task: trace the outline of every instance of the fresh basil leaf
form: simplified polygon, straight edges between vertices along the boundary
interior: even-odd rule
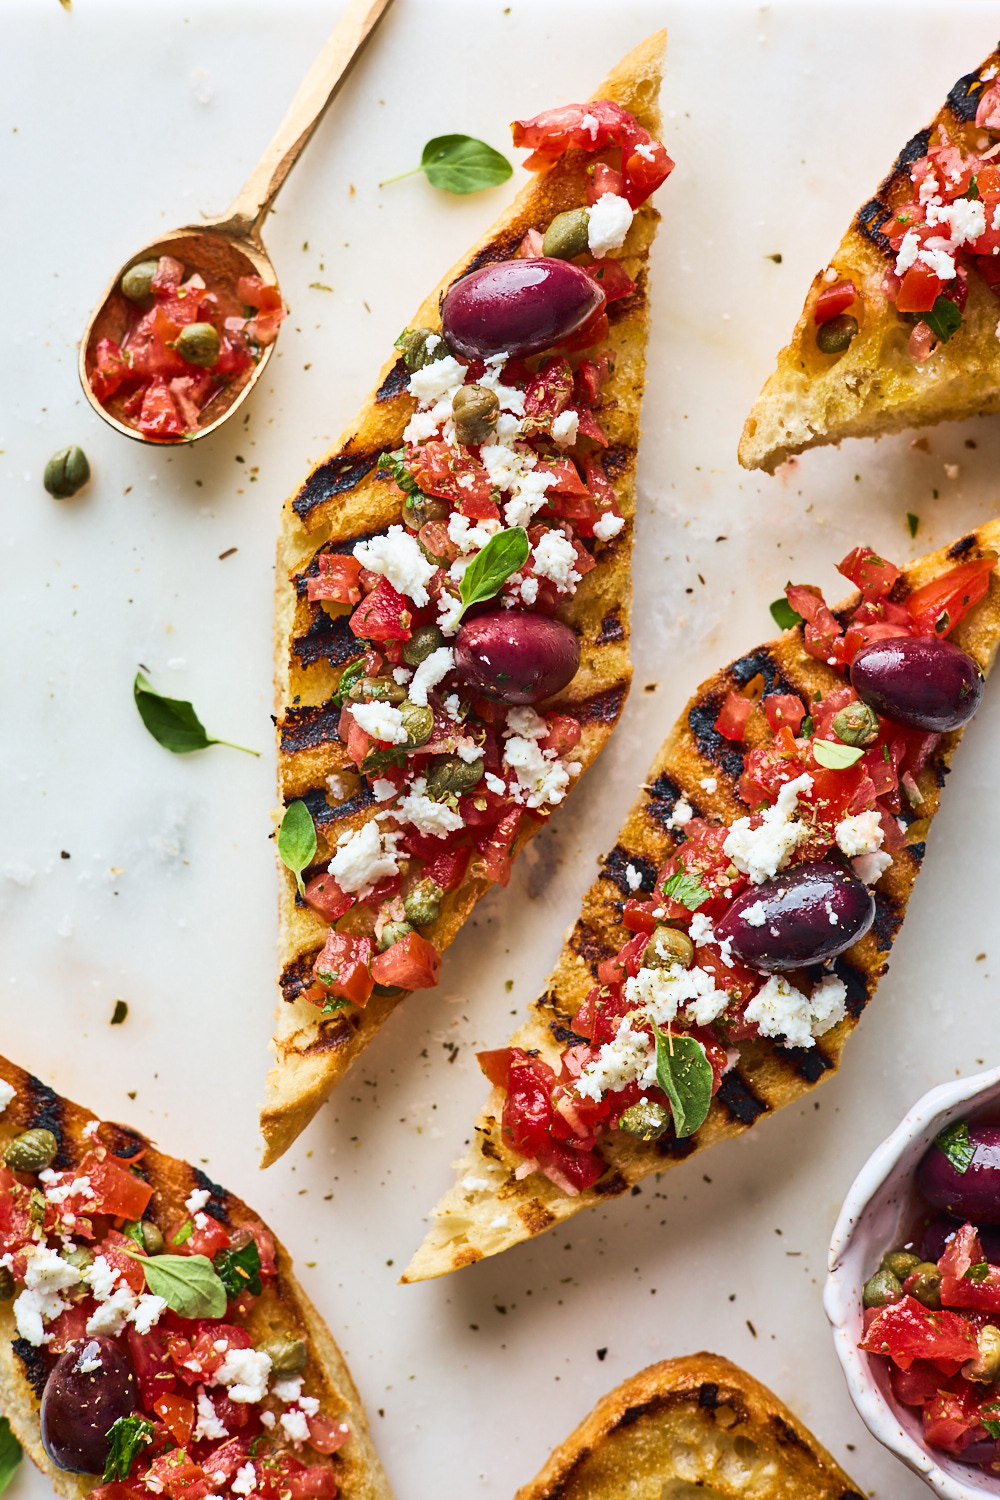
[[[704,1046],[688,1035],[665,1035],[654,1023],[653,1028],[655,1034],[657,1083],[670,1100],[676,1136],[680,1139],[692,1135],[705,1120],[711,1103],[713,1074]]]
[[[964,1274],[963,1278],[977,1285],[983,1284],[989,1280],[990,1276],[990,1265],[985,1261],[971,1265]]]
[[[0,1494],[7,1487],[20,1464],[23,1454],[21,1445],[13,1433],[7,1418],[0,1415]]]
[[[947,342],[962,324],[962,315],[954,302],[942,295],[938,295],[931,310],[923,314],[922,319],[941,342]]]
[[[983,1416],[981,1410],[979,1420],[992,1438],[996,1440],[1000,1440],[1000,1421],[995,1418],[987,1418]]]
[[[123,1481],[128,1478],[132,1465],[140,1449],[152,1442],[154,1429],[152,1422],[136,1416],[119,1417],[108,1431],[109,1449],[102,1478],[105,1483],[116,1479]]]
[[[962,1176],[966,1173],[974,1158],[975,1149],[970,1141],[967,1121],[958,1121],[949,1126],[936,1137],[934,1143],[946,1157],[952,1167]]]
[[[806,715],[802,721],[799,733],[799,737],[804,738],[809,738],[813,735],[815,726],[813,715]]]
[[[512,167],[506,158],[482,141],[463,134],[454,134],[433,138],[424,146],[420,166],[381,182],[378,186],[383,187],[423,170],[431,184],[457,195],[467,194],[500,184],[512,175]]]
[[[261,1263],[256,1241],[252,1238],[240,1248],[221,1250],[214,1259],[213,1264],[231,1302],[245,1292],[255,1297],[261,1295],[262,1285],[259,1273]]]
[[[183,1256],[163,1254],[152,1257],[133,1256],[143,1267],[149,1292],[163,1298],[171,1309],[186,1318],[220,1318],[224,1314],[227,1302],[226,1290],[210,1260],[203,1255]]]
[[[792,628],[801,622],[803,617],[796,612],[784,596],[772,602],[769,608],[773,619],[780,629],[784,630]]]
[[[283,863],[294,874],[299,894],[304,894],[304,885],[300,873],[310,865],[316,855],[317,841],[314,821],[305,803],[297,798],[286,808],[278,831],[277,846],[279,855]]]
[[[813,738],[812,751],[817,764],[829,769],[844,770],[855,764],[865,754],[861,747],[847,745],[840,742]]]
[[[213,744],[225,745],[259,757],[257,751],[208,735],[189,701],[176,699],[157,694],[141,671],[136,674],[133,687],[135,702],[145,727],[161,746],[176,754],[184,754],[204,749]]]
[[[342,707],[345,699],[354,683],[366,673],[363,658],[350,664],[343,670],[336,689],[332,695],[331,700],[335,706]]]
[[[510,575],[518,570],[527,559],[530,549],[527,533],[523,527],[515,527],[495,533],[472,561],[461,579],[460,592],[463,608],[458,617],[470,606],[494,597]]]
[[[700,882],[684,870],[679,870],[668,878],[662,887],[663,895],[685,906],[691,911],[695,911],[708,899],[709,895]]]
[[[348,1006],[351,1002],[344,997],[327,997],[321,1011],[322,1015],[332,1014]]]
[[[376,467],[377,471],[390,472],[397,486],[407,494],[422,494],[421,489],[403,461],[404,450],[400,449],[392,452],[381,452]]]
[[[184,1244],[193,1236],[195,1227],[192,1219],[187,1219],[179,1228],[171,1238],[171,1242],[177,1246]]]

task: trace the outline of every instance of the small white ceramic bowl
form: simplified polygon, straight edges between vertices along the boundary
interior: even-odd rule
[[[984,1496],[1000,1496],[1000,1480],[926,1446],[922,1438],[919,1412],[896,1403],[891,1393],[888,1361],[862,1352],[856,1347],[863,1336],[862,1288],[866,1279],[876,1271],[882,1253],[896,1245],[910,1226],[918,1200],[915,1176],[918,1163],[935,1137],[955,1119],[1000,1118],[1000,1067],[990,1071],[939,1086],[922,1097],[862,1168],[845,1198],[830,1245],[824,1307],[834,1333],[835,1345],[853,1402],[872,1435],[917,1473],[942,1500],[980,1500]]]

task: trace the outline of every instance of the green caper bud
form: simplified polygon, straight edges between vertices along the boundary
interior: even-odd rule
[[[178,335],[175,344],[176,351],[187,363],[206,368],[215,364],[220,355],[221,343],[218,332],[210,322],[195,322],[185,326]]]
[[[670,1115],[662,1105],[647,1099],[642,1099],[625,1110],[619,1119],[618,1128],[624,1132],[645,1141],[657,1140],[665,1134],[670,1124]]]
[[[589,211],[585,208],[578,208],[560,213],[550,223],[545,233],[542,248],[542,256],[570,260],[588,249],[589,237]]]
[[[16,1285],[14,1277],[10,1269],[5,1266],[0,1266],[0,1301],[10,1300],[14,1295],[16,1289]]]
[[[85,453],[78,445],[72,445],[57,451],[49,460],[44,470],[43,485],[47,492],[55,498],[62,499],[73,497],[90,479],[90,468]]]
[[[883,1269],[877,1272],[864,1284],[862,1296],[863,1306],[866,1308],[881,1307],[898,1301],[903,1293],[901,1283],[891,1271]]]
[[[642,966],[649,968],[667,968],[676,965],[689,969],[693,961],[694,946],[687,934],[676,928],[661,924],[655,928],[643,953]]]
[[[95,1258],[94,1252],[87,1247],[81,1245],[68,1252],[63,1254],[62,1259],[81,1272],[86,1271],[93,1263]]]
[[[398,707],[407,736],[405,749],[412,749],[420,747],[430,739],[434,729],[434,719],[433,710],[428,706],[417,705],[407,699]]]
[[[131,301],[139,303],[147,301],[152,294],[152,282],[158,267],[156,259],[136,263],[123,274],[120,284],[123,294]]]
[[[450,508],[446,501],[420,493],[407,494],[403,507],[403,518],[406,525],[414,530],[418,530],[429,521],[443,521],[449,516]],[[432,561],[438,562],[439,559],[431,557]]]
[[[929,1262],[918,1264],[910,1274],[914,1278],[911,1284],[910,1294],[930,1310],[941,1310],[941,1275],[936,1265]]]
[[[156,1224],[148,1220],[141,1220],[139,1226],[139,1231],[146,1254],[152,1256],[160,1254],[163,1250],[165,1241],[162,1232]]]
[[[880,731],[877,715],[867,704],[859,701],[850,704],[836,714],[832,721],[833,731],[844,744],[856,747],[867,748],[876,742]]]
[[[499,399],[494,392],[485,387],[474,384],[462,387],[456,394],[452,403],[456,437],[459,443],[468,446],[486,442],[493,433],[500,412]]]
[[[962,1366],[961,1373],[965,1379],[981,1383],[992,1384],[1000,1373],[1000,1329],[992,1325],[986,1325],[978,1331],[978,1355],[974,1360],[968,1361]]]
[[[416,927],[429,925],[437,920],[440,914],[440,901],[444,891],[431,878],[425,878],[416,884],[404,898],[404,909],[408,922]]]
[[[378,946],[379,952],[384,952],[402,940],[414,930],[409,921],[398,921],[386,923],[378,940]]]
[[[450,794],[460,795],[472,790],[482,778],[484,770],[484,760],[478,756],[475,761],[466,762],[456,755],[442,755],[434,758],[427,773],[427,790],[430,797],[437,798]]]
[[[36,1173],[49,1167],[55,1156],[58,1148],[57,1138],[52,1131],[44,1128],[34,1128],[22,1133],[11,1140],[3,1153],[3,1159],[6,1166],[14,1171]]]
[[[298,1376],[304,1371],[307,1360],[307,1345],[303,1339],[289,1337],[279,1337],[266,1342],[260,1346],[260,1352],[266,1353],[271,1360],[271,1374],[285,1379]]]
[[[355,681],[348,691],[347,697],[355,702],[378,701],[397,705],[406,699],[406,688],[387,678],[374,678],[364,677]]]
[[[882,1257],[879,1270],[888,1270],[902,1283],[921,1263],[919,1257],[911,1252],[903,1250],[893,1250],[885,1253]]]
[[[426,624],[413,631],[410,639],[403,644],[401,653],[404,662],[411,666],[417,666],[435,651],[444,645],[444,636],[440,628],[434,624]]]
[[[847,314],[841,314],[825,322],[818,327],[816,334],[816,343],[820,351],[827,354],[841,353],[847,350],[858,332],[859,326],[856,318]]]
[[[425,328],[405,329],[393,346],[400,350],[406,369],[412,372],[447,356],[450,352],[446,343],[441,334]]]

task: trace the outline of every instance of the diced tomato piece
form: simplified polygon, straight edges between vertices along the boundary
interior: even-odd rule
[[[155,1328],[141,1336],[130,1323],[125,1330],[130,1352],[139,1382],[144,1408],[152,1413],[156,1401],[163,1395],[172,1391],[176,1384],[176,1374],[169,1352],[166,1334]]]
[[[523,1156],[533,1157],[550,1141],[549,1128],[553,1113],[551,1095],[555,1077],[550,1067],[538,1060],[522,1056],[512,1058],[509,1064],[506,1087],[507,1093],[502,1115],[503,1135],[510,1145]]]
[[[471,846],[462,846],[439,855],[425,866],[422,872],[422,876],[431,880],[444,891],[454,890],[459,886],[464,878],[472,853]]]
[[[201,1255],[211,1259],[222,1250],[228,1248],[231,1242],[229,1234],[225,1227],[210,1215],[204,1214],[207,1223],[201,1226],[196,1225],[194,1232],[181,1248],[183,1252],[193,1255]]]
[[[715,730],[729,740],[740,742],[743,738],[753,705],[746,695],[731,689],[727,695],[714,725]]]
[[[902,571],[866,547],[856,547],[837,566],[837,570],[859,588],[865,601],[876,601],[888,595]]]
[[[407,990],[414,990],[437,986],[440,969],[440,957],[433,944],[416,932],[410,932],[401,940],[372,960],[371,973],[374,982],[388,986],[399,986]]]
[[[697,907],[700,912],[711,919],[721,916],[728,908],[731,900],[747,884],[746,875],[731,875],[732,863],[723,846],[729,835],[729,827],[693,817],[685,826],[686,839],[661,873],[666,878],[680,870],[695,878],[709,896]],[[663,880],[658,880],[658,889],[662,889]]]
[[[281,1500],[317,1500],[333,1500],[338,1491],[333,1469],[328,1465],[299,1466],[296,1461],[288,1457],[283,1460],[275,1470],[263,1466],[260,1487],[267,1497],[277,1496]]]
[[[181,437],[189,430],[189,424],[182,415],[166,380],[157,375],[150,383],[145,392],[137,423],[138,430],[148,437],[163,440]]]
[[[362,596],[358,581],[361,568],[360,562],[352,555],[328,554],[324,553],[319,556],[319,576],[307,579],[307,596],[310,602],[326,599],[345,604],[357,604]]]
[[[489,496],[483,495],[478,488],[475,492],[467,494],[463,493],[457,504],[458,511],[468,519],[474,521],[497,521],[501,519],[499,506],[496,501]],[[428,587],[429,594],[431,586],[429,582]]]
[[[944,282],[928,267],[917,261],[904,275],[896,301],[897,310],[901,312],[924,312],[932,310],[935,302],[944,289]]]
[[[564,352],[571,353],[597,345],[607,340],[610,335],[610,327],[606,311],[602,304],[577,332],[562,342],[561,347]]]
[[[814,309],[814,322],[818,326],[846,311],[857,298],[857,288],[852,280],[838,282],[825,288],[818,297]]]
[[[867,1352],[888,1355],[901,1369],[908,1369],[916,1358],[960,1364],[978,1355],[978,1341],[970,1324],[958,1314],[945,1311],[932,1312],[911,1296],[905,1295],[900,1301],[881,1308],[869,1326],[859,1347]]]
[[[330,929],[324,947],[313,965],[313,973],[327,996],[345,999],[362,1008],[368,1003],[374,983],[371,967],[374,950],[371,938],[338,933],[335,929]]]
[[[623,196],[623,177],[621,172],[610,164],[599,161],[594,165],[592,178],[588,190],[587,199],[588,205],[595,205],[604,195]]]
[[[494,1086],[507,1089],[509,1068],[515,1056],[524,1057],[522,1049],[506,1048],[485,1050],[477,1054],[477,1060],[483,1073]]]
[[[997,565],[996,555],[987,555],[958,566],[914,591],[906,600],[906,607],[917,629],[921,634],[946,636],[985,595],[989,586],[989,574]]]
[[[498,821],[491,836],[482,841],[476,840],[479,856],[474,871],[506,887],[510,880],[512,850],[520,829],[524,814],[521,807],[513,807]]]
[[[405,597],[396,590],[384,575],[372,591],[358,606],[350,617],[349,626],[355,636],[380,642],[391,640],[409,640],[412,615]]]
[[[347,1440],[350,1435],[350,1428],[346,1423],[339,1421],[335,1422],[319,1413],[306,1418],[309,1431],[308,1444],[317,1451],[327,1455],[337,1451]]]
[[[487,500],[491,497],[492,484],[484,467],[474,456],[439,439],[433,439],[420,445],[407,444],[404,449],[404,464],[422,491],[457,504],[465,498]]]
[[[763,707],[770,727],[775,734],[781,726],[787,727],[793,735],[797,735],[806,711],[801,699],[798,695],[772,693],[763,698]]]
[[[251,1440],[248,1436],[237,1436],[215,1448],[211,1452],[210,1471],[219,1491],[223,1490],[235,1477],[238,1469],[245,1464]],[[221,1414],[222,1400],[217,1394],[213,1393],[211,1398],[217,1412]],[[237,1405],[226,1400],[226,1406]]]
[[[76,1174],[89,1179],[98,1210],[111,1216],[131,1220],[140,1220],[152,1197],[152,1187],[110,1159],[100,1161],[89,1151],[84,1157]]]
[[[46,1325],[47,1342],[46,1347],[49,1353],[57,1355],[63,1353],[72,1344],[85,1336],[87,1322],[97,1305],[88,1297],[78,1303],[72,1304]]]
[[[582,359],[577,368],[574,387],[577,403],[584,405],[594,405],[599,401],[601,385],[609,378],[611,364],[609,356],[605,353],[596,360],[588,358]]]
[[[118,344],[113,340],[106,338],[98,342],[95,355],[95,364],[90,379],[91,388],[99,401],[103,403],[116,391],[123,382],[132,376],[132,370],[126,361]]]
[[[890,1380],[893,1393],[902,1404],[912,1406],[922,1406],[935,1398],[942,1386],[944,1378],[936,1368],[917,1359],[908,1370],[903,1370],[894,1365],[890,1365]]]
[[[543,751],[554,750],[559,757],[567,755],[580,742],[582,735],[582,727],[579,720],[569,715],[555,713],[547,715],[548,734],[537,743]]]
[[[955,1453],[959,1452],[973,1427],[978,1425],[974,1399],[970,1400],[969,1395],[941,1389],[924,1408],[922,1414],[923,1436],[928,1444]]]
[[[553,421],[566,407],[571,399],[573,388],[573,375],[568,362],[562,357],[550,357],[540,368],[537,374],[530,381],[524,393],[525,415],[523,430],[527,433],[546,433],[551,431]]]
[[[611,257],[592,261],[582,268],[598,285],[604,294],[607,304],[631,295],[636,289],[636,285],[627,274],[619,261]]]
[[[604,448],[609,447],[609,440],[589,407],[581,406],[576,411],[578,422],[577,434],[590,438]]]
[[[154,1458],[148,1470],[147,1481],[150,1477],[154,1483],[150,1486],[158,1494],[164,1493],[172,1500],[201,1500],[211,1491],[212,1486],[203,1468],[190,1459],[183,1448],[178,1448]]]
[[[712,976],[716,989],[728,992],[734,1002],[741,1003],[750,999],[761,987],[762,982],[760,974],[748,968],[734,958],[730,964],[725,963],[717,948],[696,946],[694,963]]]
[[[577,1150],[561,1145],[551,1137],[535,1152],[541,1172],[564,1192],[571,1196],[575,1196],[590,1187],[601,1175],[605,1167],[604,1161],[591,1150]]]
[[[626,977],[634,977],[639,971],[642,956],[647,946],[647,936],[641,930],[625,942],[614,957],[601,961],[598,965],[597,978],[602,985],[613,986],[620,984]]]
[[[343,891],[327,871],[307,881],[304,890],[304,899],[307,905],[317,912],[323,919],[332,925],[355,903],[356,897]]]
[[[785,592],[790,604],[806,621],[804,636],[806,650],[818,660],[840,659],[842,628],[826,605],[820,590],[814,586],[802,585],[787,585]]]
[[[141,1262],[127,1251],[138,1251],[134,1242],[116,1230],[111,1230],[99,1246],[94,1247],[95,1253],[103,1256],[110,1267],[119,1272],[123,1280],[135,1295],[145,1291],[145,1274]]]
[[[173,1393],[161,1395],[154,1403],[153,1410],[164,1422],[178,1447],[184,1447],[190,1439],[194,1425],[196,1409],[195,1403],[187,1398]]]

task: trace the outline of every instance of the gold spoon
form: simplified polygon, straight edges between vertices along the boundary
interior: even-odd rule
[[[117,431],[137,441],[163,447],[171,444],[149,438],[117,417],[98,401],[91,387],[97,342],[104,337],[121,343],[135,307],[121,292],[121,277],[132,265],[170,254],[180,260],[188,273],[199,272],[210,285],[234,291],[239,276],[258,275],[267,286],[278,280],[261,238],[261,227],[275,197],[376,26],[392,0],[351,0],[295,95],[277,131],[237,198],[222,216],[166,233],[134,254],[117,271],[90,320],[80,345],[78,368],[84,392],[97,414]],[[275,347],[273,342],[263,348],[258,363],[229,380],[201,410],[198,429],[178,442],[192,442],[213,432],[237,410],[263,372]]]

